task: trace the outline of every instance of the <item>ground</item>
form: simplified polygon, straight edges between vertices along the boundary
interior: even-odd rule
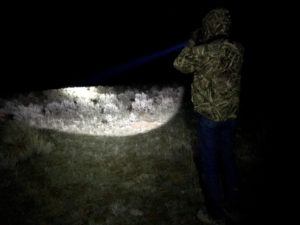
[[[106,99],[115,100],[112,105],[102,101],[103,110],[93,111],[89,102],[85,109],[79,99],[74,103],[74,97],[58,94],[62,91],[31,93],[11,98],[1,99],[0,146],[1,203],[0,208],[1,224],[41,224],[45,225],[62,224],[81,225],[79,224],[108,225],[121,224],[125,225],[156,224],[201,224],[196,217],[198,210],[205,206],[195,164],[195,141],[194,118],[190,102],[180,101],[185,98],[176,94],[183,93],[178,85],[164,88],[153,87],[132,89],[124,88],[98,88],[98,93],[107,93]],[[262,180],[259,153],[252,133],[239,128],[237,136],[237,155],[242,174],[243,193],[243,208],[245,224],[260,224],[258,220],[262,211],[254,207],[259,203],[257,191]],[[100,124],[107,132],[103,135],[96,132],[90,134],[80,131],[85,122],[79,121],[79,125],[72,130],[72,121],[95,117],[94,125]],[[117,112],[125,115],[136,114],[135,120],[130,125],[131,132],[127,136],[125,131],[118,133],[115,126],[110,126],[113,132],[108,129],[110,123],[123,120]],[[92,98],[94,107],[100,107],[100,99]],[[50,119],[58,119],[59,115],[63,125],[58,125]],[[169,107],[161,108],[161,101],[167,100]],[[69,125],[71,130],[58,129]],[[97,128],[90,125],[89,131]],[[45,124],[53,126],[46,129]],[[49,122],[43,123],[44,118]],[[64,122],[67,117],[69,122]]]

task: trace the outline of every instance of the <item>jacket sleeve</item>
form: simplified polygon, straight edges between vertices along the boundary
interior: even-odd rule
[[[186,47],[183,48],[179,54],[175,59],[173,65],[175,68],[176,69],[183,73],[187,74],[188,73],[193,73],[195,70],[197,65],[196,64],[196,58],[197,58],[195,53],[196,53],[194,48],[195,44],[192,40],[189,40],[186,46]]]

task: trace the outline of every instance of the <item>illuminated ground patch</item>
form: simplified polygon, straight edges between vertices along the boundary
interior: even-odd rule
[[[1,113],[12,114],[16,120],[23,121],[34,127],[52,129],[65,132],[105,136],[121,136],[134,135],[140,133],[144,133],[159,127],[169,121],[176,113],[180,107],[184,90],[181,86],[163,87],[135,88],[129,87],[108,87],[98,86],[96,87],[78,87],[44,91],[40,93],[32,93],[25,96],[23,95],[16,98],[5,101],[4,107],[0,109]]]

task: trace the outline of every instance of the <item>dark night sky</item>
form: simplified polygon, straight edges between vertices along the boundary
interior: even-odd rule
[[[41,5],[15,5],[7,6],[2,28],[3,37],[2,42],[5,70],[1,77],[5,81],[1,81],[1,86],[15,88],[27,86],[31,87],[49,85],[71,85],[85,79],[91,74],[131,60],[166,48],[186,40],[189,36],[191,31],[197,27],[205,11],[213,5],[207,3],[212,1],[199,1],[188,1],[166,5],[144,2],[136,4],[117,4],[112,2],[108,5],[82,5],[78,4],[58,5],[45,4]],[[228,4],[234,15],[235,31],[235,37],[251,49],[256,43],[256,36],[252,34],[253,25],[257,25],[259,9],[254,13],[255,17],[249,18],[252,14],[246,12],[257,8],[254,3],[241,3],[237,2]],[[172,62],[178,51],[169,56],[159,59],[125,75],[126,79],[119,76],[113,81],[131,80],[133,83],[141,79],[136,74],[145,76],[142,80],[157,82],[163,78],[162,74],[167,70],[166,74],[173,73]],[[100,78],[94,82],[104,82]],[[166,81],[170,78],[166,75]]]

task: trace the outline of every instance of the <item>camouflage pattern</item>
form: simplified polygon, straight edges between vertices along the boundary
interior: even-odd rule
[[[183,73],[193,73],[194,77],[192,84],[192,101],[194,105],[194,110],[214,121],[222,121],[237,117],[239,105],[240,87],[240,75],[243,62],[243,47],[238,43],[229,41],[227,37],[231,23],[229,12],[223,9],[215,9],[207,14],[203,20],[203,26],[204,42],[200,45],[195,45],[194,40],[189,40],[186,47],[180,53],[174,61],[174,67]]]
[[[202,23],[203,38],[205,42],[206,41],[216,36],[224,35],[228,36],[230,31],[231,25],[231,18],[230,13],[227,9],[219,8],[218,9],[214,9],[207,13],[205,17],[203,18]]]

